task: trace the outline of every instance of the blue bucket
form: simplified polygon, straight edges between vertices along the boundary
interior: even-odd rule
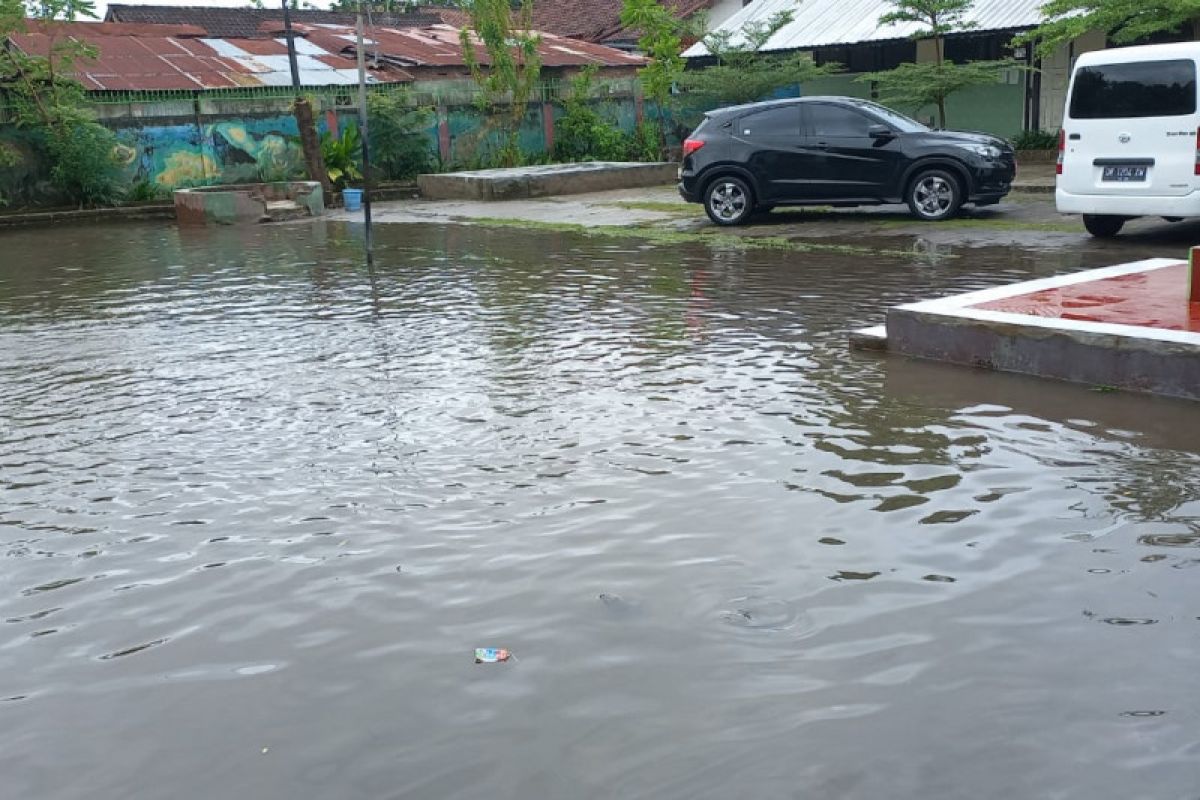
[[[359,189],[353,189],[347,188],[342,191],[342,195],[345,211],[359,211],[361,207],[363,190]]]

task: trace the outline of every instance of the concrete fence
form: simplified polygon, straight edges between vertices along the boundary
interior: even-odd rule
[[[91,98],[98,121],[115,132],[118,142],[117,156],[124,166],[129,184],[140,195],[162,194],[181,187],[289,180],[303,173],[303,158],[288,90],[232,92],[166,92],[94,93]],[[500,138],[494,117],[474,102],[475,89],[460,82],[427,85],[405,93],[408,105],[430,109],[424,129],[413,132],[424,138],[432,161],[443,168],[480,167]],[[0,143],[17,163],[0,171],[0,197],[17,206],[54,202],[48,179],[48,165],[40,163],[34,134],[6,120],[0,102]],[[564,113],[563,88],[546,84],[534,96],[521,123],[519,141],[523,151],[534,158],[553,152],[555,120]],[[608,81],[594,101],[622,129],[633,130],[642,108],[635,80]],[[358,125],[351,86],[333,92],[306,93],[313,102],[320,134]],[[396,91],[382,86],[371,91]]]

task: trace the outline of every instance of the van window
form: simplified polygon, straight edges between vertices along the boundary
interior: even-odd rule
[[[1076,72],[1068,116],[1074,119],[1136,118],[1189,115],[1195,113],[1197,104],[1195,63],[1189,59],[1096,65],[1081,68]]]

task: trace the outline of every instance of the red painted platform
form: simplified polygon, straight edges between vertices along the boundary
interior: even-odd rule
[[[972,308],[1043,317],[1116,324],[1200,333],[1200,303],[1187,303],[1187,263],[1181,263],[1161,269],[1083,282],[976,304]]]

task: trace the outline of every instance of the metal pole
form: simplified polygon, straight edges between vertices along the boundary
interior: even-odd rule
[[[285,34],[292,84],[298,95],[301,85],[290,15],[289,6],[289,0],[282,0],[283,17]]]
[[[370,186],[371,182],[367,99],[362,4],[360,0],[357,18],[357,50],[359,123],[363,162],[363,202],[367,266],[373,266],[372,216],[371,211]]]

